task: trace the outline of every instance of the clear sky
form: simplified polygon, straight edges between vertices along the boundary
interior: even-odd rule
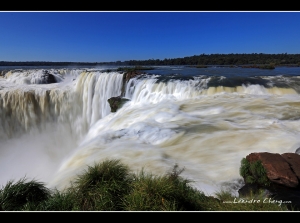
[[[30,61],[75,62],[108,62],[134,60],[163,59],[169,59],[204,54],[256,53],[277,54],[285,53],[292,54],[300,54],[300,11],[251,11],[166,11],[58,11],[0,11],[0,61]]]

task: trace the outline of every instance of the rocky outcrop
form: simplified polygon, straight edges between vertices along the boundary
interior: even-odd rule
[[[5,75],[9,70],[3,70],[1,71],[0,72],[0,78],[1,76],[4,77]]]
[[[136,70],[135,71],[131,71],[124,73],[123,78],[123,83],[121,91],[121,95],[116,97],[112,97],[108,99],[108,102],[110,106],[111,110],[111,112],[115,112],[126,102],[130,100],[126,98],[124,98],[125,92],[125,88],[126,84],[130,79],[142,74],[144,74],[145,73]]]
[[[143,72],[135,70],[136,71],[130,71],[125,73],[123,78],[124,82],[125,82],[127,83],[130,79],[139,75],[143,74]]]
[[[282,157],[287,161],[288,164],[289,162],[290,167],[293,171],[297,177],[299,181],[300,177],[300,155],[295,153],[284,153],[283,155],[282,153]]]
[[[263,174],[255,174],[253,170],[248,172],[244,171],[242,176],[244,179],[245,185],[239,189],[239,196],[243,197],[252,194],[263,191],[266,196],[271,197],[277,200],[281,200],[285,201],[290,202],[290,208],[300,210],[300,187],[299,183],[300,179],[300,155],[296,153],[283,153],[283,154],[263,152],[257,153],[252,153],[246,156],[246,161],[250,165],[259,162],[263,166],[264,172]],[[260,177],[262,178],[265,177],[269,180],[270,184],[269,185],[258,183],[264,181],[256,178],[253,183],[249,183],[249,177],[255,178]],[[260,169],[259,172],[263,172]],[[248,176],[248,174],[252,176]]]
[[[121,91],[121,96],[124,96],[125,94],[125,90],[126,82],[127,84],[130,79],[142,74],[144,74],[144,73],[140,71],[134,70],[135,71],[131,71],[124,73],[123,78],[123,83]]]
[[[48,72],[50,71],[44,70],[42,75],[41,76],[41,84],[48,84],[55,83],[57,82],[54,75],[50,73]]]
[[[116,112],[125,102],[129,101],[129,99],[123,98],[120,96],[116,96],[118,97],[113,97],[108,99],[108,102],[111,108],[111,112]]]
[[[300,175],[300,155],[293,153],[287,153],[281,154],[274,153],[263,152],[259,153],[252,153],[245,157],[251,164],[255,161],[261,161],[262,164],[266,171],[267,176],[270,181],[274,183],[282,185],[288,187],[294,188],[298,187],[299,183]]]

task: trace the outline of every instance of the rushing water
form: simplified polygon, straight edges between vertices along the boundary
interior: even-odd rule
[[[158,67],[132,79],[126,84],[123,96],[129,100],[116,113],[111,112],[107,99],[122,94],[123,73],[114,71],[108,72],[103,68],[49,68],[9,69],[0,80],[0,184],[4,185],[9,180],[16,180],[23,177],[32,178],[46,183],[48,187],[62,189],[68,186],[71,181],[89,165],[108,159],[119,159],[136,173],[143,169],[148,172],[159,175],[168,172],[177,164],[185,170],[180,175],[193,181],[192,185],[208,195],[213,195],[221,189],[231,190],[234,194],[244,183],[239,173],[240,161],[247,155],[253,152],[269,152],[276,153],[295,152],[300,146],[300,67],[279,67],[273,70],[220,67],[196,68],[180,66]],[[51,73],[57,83],[45,83],[45,73]]]

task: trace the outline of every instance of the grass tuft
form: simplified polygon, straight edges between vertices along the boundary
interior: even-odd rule
[[[121,202],[120,202],[122,198],[128,191],[130,189],[131,177],[128,167],[120,163],[120,160],[106,160],[101,163],[97,164],[93,166],[89,166],[86,172],[78,176],[76,180],[73,182],[73,186],[70,189],[72,192],[77,194],[77,202],[80,209],[84,211],[97,210],[118,211],[122,210]]]
[[[106,160],[93,166],[88,166],[85,172],[78,176],[71,184],[71,186],[62,192],[55,189],[51,191],[44,186],[44,184],[32,180],[28,182],[25,178],[17,182],[9,181],[0,191],[0,209],[6,211],[290,211],[284,203],[272,202],[268,202],[270,198],[266,197],[264,193],[252,194],[246,197],[234,197],[229,192],[221,191],[215,195],[217,197],[206,196],[201,192],[190,186],[191,181],[180,176],[184,169],[180,169],[176,163],[171,171],[159,176],[148,173],[143,170],[135,174],[130,172],[129,168],[118,160]],[[264,174],[259,166],[252,166],[248,163],[243,161],[244,166],[240,169],[243,174],[250,173],[253,168],[259,174]]]
[[[25,177],[16,182],[12,181],[9,181],[0,191],[0,204],[1,208],[5,211],[17,211],[22,210],[23,206],[27,203],[31,203],[32,206],[36,205],[41,202],[48,199],[50,197],[50,193],[51,193],[49,189],[45,187],[43,183],[38,182],[34,180],[28,181]]]

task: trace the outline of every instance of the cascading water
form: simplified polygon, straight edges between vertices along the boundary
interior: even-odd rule
[[[4,184],[11,179],[18,179],[24,176],[35,177],[48,182],[59,164],[69,152],[76,148],[81,139],[92,125],[99,119],[110,113],[110,109],[107,99],[114,96],[118,96],[121,92],[123,74],[115,72],[108,73],[97,71],[92,71],[88,72],[83,70],[71,71],[62,70],[60,71],[54,70],[49,72],[54,73],[59,77],[57,83],[46,84],[38,79],[44,73],[39,70],[27,70],[23,71],[10,72],[0,81],[0,119],[1,123],[0,136],[1,143],[0,158],[3,167],[6,171],[1,176],[1,183]]]
[[[193,185],[207,194],[212,195],[224,186],[236,192],[242,181],[239,172],[240,160],[251,152],[270,152],[275,153],[294,152],[300,145],[300,111],[298,77],[282,78],[265,77],[249,79],[245,82],[228,77],[217,77],[201,75],[190,78],[163,77],[159,75],[142,75],[131,79],[126,83],[124,97],[130,100],[114,113],[111,112],[107,99],[122,95],[123,75],[122,73],[82,69],[72,70],[51,70],[47,72],[56,77],[56,83],[46,84],[38,80],[39,74],[46,74],[40,71],[29,71],[9,72],[0,82],[0,99],[1,132],[0,167],[3,171],[0,180],[3,185],[10,179],[18,179],[25,175],[43,180],[50,187],[62,190],[69,185],[71,181],[89,165],[108,159],[119,159],[137,173],[143,168],[154,174],[163,174],[172,169],[175,164],[185,169],[181,175],[193,181]],[[31,82],[31,77],[36,79]]]

